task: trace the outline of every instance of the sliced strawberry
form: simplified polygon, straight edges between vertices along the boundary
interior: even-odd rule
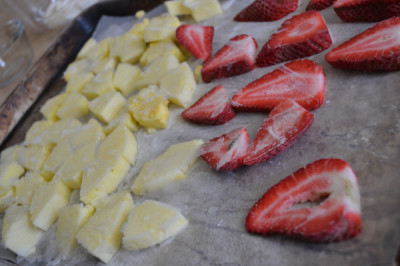
[[[343,21],[348,22],[378,22],[389,18],[395,16],[400,16],[400,2],[397,0],[337,0],[334,4],[334,9],[336,13]]]
[[[278,20],[295,11],[298,7],[298,0],[282,0],[278,1],[274,0],[256,0],[251,4],[235,16],[234,20],[242,22],[256,21],[260,22],[265,21],[273,21]]]
[[[307,10],[317,10],[317,11],[325,9],[333,5],[334,4],[334,0],[310,0],[310,1],[306,9]]]
[[[221,136],[213,139],[204,144],[202,148],[202,152],[201,157],[213,168],[218,171],[227,171],[236,169],[243,166],[243,158],[247,151],[249,144],[249,137],[248,132],[246,128],[239,128]]]
[[[228,93],[223,85],[219,85],[214,88],[203,96],[195,103],[183,112],[182,113],[182,117],[186,120],[196,124],[220,125],[225,123],[232,119],[235,115],[230,103],[230,97]]]
[[[244,165],[252,165],[266,161],[279,154],[290,146],[301,136],[308,130],[314,120],[314,115],[293,101],[291,100],[284,100],[272,110],[268,117],[266,118],[258,131],[254,140],[251,144],[245,156],[244,161]]]
[[[254,69],[254,64],[258,46],[254,38],[251,36],[244,34],[233,38],[225,45],[212,57],[204,64],[201,74],[204,82],[210,82],[213,80],[237,75],[248,72]]]
[[[256,60],[256,65],[259,67],[263,67],[272,65],[287,61],[307,57],[321,52],[328,48],[333,44],[326,24],[323,18],[318,11],[308,11],[298,15],[294,16],[288,20],[286,20],[278,30],[274,33],[263,47],[259,53]]]
[[[321,159],[310,164],[287,177],[269,189],[251,209],[246,220],[246,229],[250,232],[260,234],[281,234],[309,241],[322,242],[328,242],[344,240],[354,237],[361,231],[361,216],[360,197],[357,178],[352,169],[346,162],[340,159]]]
[[[210,57],[212,50],[212,42],[214,34],[214,27],[210,26],[193,25],[185,24],[178,27],[176,31],[176,40],[185,48],[195,57],[204,61],[206,61]]]
[[[321,66],[310,60],[305,59],[289,62],[280,68],[273,71],[250,83],[233,96],[232,101],[233,108],[238,111],[247,111],[266,112],[271,110],[280,103],[283,99],[290,99],[295,101],[308,110],[312,110],[321,106],[324,100],[325,84],[325,76]]]
[[[366,71],[391,71],[400,70],[400,17],[394,17],[381,22],[370,28],[346,42],[333,49],[325,55],[325,59],[332,65],[339,68],[346,69]]]

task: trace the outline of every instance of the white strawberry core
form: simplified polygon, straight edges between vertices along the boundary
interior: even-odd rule
[[[206,50],[206,48],[204,45],[204,29],[200,26],[191,26],[193,27],[189,27],[188,30],[189,33],[187,37],[191,42],[191,43],[195,44],[196,47],[195,48],[201,52]]]
[[[230,148],[228,152],[225,153],[221,158],[217,165],[217,169],[219,169],[227,163],[242,156],[246,153],[248,147],[247,142],[243,139],[247,137],[244,135],[240,135],[240,138],[236,140]]]

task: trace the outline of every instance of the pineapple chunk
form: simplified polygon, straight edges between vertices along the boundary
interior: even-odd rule
[[[183,2],[179,0],[176,0],[172,1],[168,1],[164,2],[164,3],[169,14],[170,14],[174,16],[185,15],[189,15],[191,14],[191,10],[183,4]]]
[[[61,209],[57,223],[56,239],[57,243],[57,247],[62,258],[67,258],[71,253],[78,245],[76,238],[76,235],[78,232],[94,213],[94,207],[89,205],[84,206],[83,204],[73,204],[75,205],[68,206]]]
[[[5,149],[1,152],[1,157],[0,162],[9,162],[16,161],[18,157],[18,153],[21,148],[21,145],[16,145],[9,147]]]
[[[53,179],[51,182],[39,185],[40,186],[36,187],[33,193],[32,200],[30,208],[31,219],[33,224],[37,227],[45,231],[49,229],[58,217],[60,209],[64,207],[68,204],[71,191],[64,183],[62,180]]]
[[[110,52],[110,56],[117,58],[121,61],[125,63],[129,63],[133,64],[139,61],[140,57],[146,48],[146,44],[144,43],[143,39],[132,34],[127,33],[122,35],[115,37],[111,44]]]
[[[151,200],[147,200],[139,205],[134,206],[123,229],[123,246],[130,250],[136,250],[150,247],[162,242],[170,237],[175,235],[182,231],[187,226],[188,222],[180,212],[180,211],[167,204]]]
[[[18,182],[19,177],[25,172],[24,168],[16,162],[5,162],[0,164],[0,186],[8,188],[14,185]]]
[[[85,88],[82,90],[82,94],[83,94],[90,99],[93,99],[106,93],[114,90],[112,80],[113,82],[114,71],[110,69],[108,69],[101,72],[95,76],[91,82],[87,84]]]
[[[36,145],[29,145],[22,148],[19,153],[17,161],[20,164],[25,168],[32,171],[41,170],[51,151],[48,146],[49,145],[38,145],[34,144]]]
[[[148,49],[144,52],[140,59],[140,63],[144,66],[145,66],[161,56],[166,53],[170,53],[174,55],[179,61],[180,62],[185,61],[186,57],[182,52],[175,44],[173,41],[169,40],[170,41],[163,41],[152,43],[150,44]]]
[[[9,187],[7,191],[3,190],[5,189],[3,188],[0,189],[4,191],[0,193],[0,213],[4,213],[14,202],[14,189],[13,187]]]
[[[88,101],[85,96],[77,92],[71,92],[65,99],[59,108],[56,113],[57,117],[61,119],[74,118],[79,118],[84,116],[88,114],[89,109],[88,105]]]
[[[191,104],[194,93],[196,86],[195,79],[193,73],[188,64],[184,62],[176,69],[172,71],[165,76],[160,80],[160,88],[165,92],[168,97],[169,101],[181,107],[186,108]]]
[[[81,127],[69,137],[69,143],[73,152],[83,147],[88,144],[94,143],[95,146],[101,141],[105,138],[105,132],[102,126],[98,121],[94,119],[90,119],[89,122]]]
[[[93,73],[89,72],[81,72],[79,73],[71,74],[67,84],[66,89],[67,92],[81,92],[89,82],[91,82],[94,77]]]
[[[198,139],[192,141],[176,144],[169,147],[165,152],[154,159],[146,162],[141,170],[132,187],[133,192],[138,195],[143,195],[146,193],[151,193],[160,189],[165,185],[174,180],[184,179],[188,170],[196,161],[200,153],[200,149],[203,144],[202,140]]]
[[[116,116],[117,117],[110,122],[105,128],[105,132],[108,134],[110,134],[116,127],[120,125],[124,125],[131,131],[137,131],[139,127],[139,126],[132,116],[125,107],[124,109],[120,111],[120,113]]]
[[[45,177],[51,176],[55,174],[56,170],[63,164],[66,159],[70,157],[73,152],[67,137],[67,139],[63,140],[56,144],[56,145],[51,152],[48,158],[44,164],[43,166],[43,170],[46,174],[45,173]],[[49,180],[46,178],[47,181],[51,181]]]
[[[195,69],[194,74],[196,81],[201,82],[202,80],[201,71],[202,69],[202,65],[197,65]]]
[[[183,0],[184,5],[191,10],[191,14],[194,19],[198,22],[205,20],[218,15],[222,14],[222,10],[219,4],[218,0]]]
[[[89,104],[89,108],[92,113],[99,119],[103,122],[107,124],[111,122],[122,108],[126,105],[127,101],[120,93],[115,91],[111,91],[93,100]]]
[[[149,23],[149,19],[148,18],[144,18],[143,21],[132,26],[132,28],[128,31],[129,33],[134,35],[138,37],[143,39],[144,31],[144,30],[148,24]]]
[[[30,206],[32,201],[32,197],[34,189],[38,187],[40,185],[45,183],[46,181],[42,175],[38,172],[27,172],[24,177],[19,180],[15,187],[15,200],[18,204],[28,206]]]
[[[2,239],[5,246],[20,256],[26,257],[36,252],[36,245],[39,241],[43,232],[33,226],[30,220],[29,214],[26,208],[22,206],[14,205],[8,209],[5,215],[3,220],[2,233]]]
[[[67,137],[74,133],[82,124],[76,119],[65,119],[54,122],[46,121],[36,121],[28,131],[25,138],[25,143],[28,144],[44,144],[42,145],[49,144],[54,143],[54,144],[58,142],[62,139]]]
[[[86,58],[81,60],[70,63],[67,68],[63,75],[64,79],[64,80],[68,82],[72,75],[80,73],[84,73],[91,72],[91,71],[96,64],[97,64],[99,59],[97,58],[91,59],[93,58]]]
[[[163,54],[162,56],[150,63],[141,75],[140,79],[135,83],[135,88],[142,88],[146,87],[150,85],[157,85],[159,80],[168,73],[179,66],[179,62],[177,58],[173,54],[168,52]]]
[[[99,59],[101,60],[109,55],[110,49],[111,40],[113,40],[109,37],[93,45],[90,43],[88,45],[92,47],[89,47],[83,51],[83,55],[87,58],[94,59]]]
[[[133,200],[131,194],[127,191],[121,191],[113,195],[107,197],[107,201],[99,208],[96,211],[96,212],[79,231],[76,236],[78,242],[92,254],[97,257],[105,263],[108,263],[119,249],[121,245],[122,239],[121,226],[126,220],[133,205]]]
[[[50,99],[41,107],[40,111],[46,119],[50,121],[54,121],[58,120],[58,117],[56,115],[58,109],[66,98],[68,94],[66,93],[62,93]]]
[[[169,14],[162,14],[162,15],[152,18],[147,25],[144,30],[144,40],[146,43],[151,42],[165,40],[175,40],[175,34],[176,28],[180,26],[180,22],[177,17]]]
[[[141,72],[140,68],[136,66],[124,63],[120,63],[117,68],[114,75],[113,82],[114,87],[119,91],[125,96],[127,96],[133,92],[135,91],[135,84],[138,79],[139,79]]]
[[[152,132],[156,129],[161,129],[166,128],[168,122],[169,114],[168,106],[168,102],[158,88],[154,86],[151,86],[147,88],[142,90],[138,94],[133,96],[129,101],[129,110],[137,122],[148,129],[148,131]]]
[[[103,71],[108,70],[115,70],[115,69],[117,65],[117,60],[114,58],[104,58],[96,64],[92,70],[93,73],[97,74]]]
[[[145,11],[144,10],[140,10],[138,11],[137,11],[135,15],[137,19],[138,18],[139,19],[145,16]]]
[[[124,178],[129,170],[131,162],[133,164],[136,159],[137,149],[137,144],[135,136],[123,125],[119,125],[110,135],[108,135],[98,147],[98,156],[96,161],[89,167],[83,173],[80,195],[81,201],[91,205],[96,200],[101,198],[114,191]]]
[[[87,57],[87,54],[89,54],[91,50],[95,48],[98,43],[97,42],[94,38],[89,38],[83,46],[79,52],[77,56],[77,59],[81,59]]]

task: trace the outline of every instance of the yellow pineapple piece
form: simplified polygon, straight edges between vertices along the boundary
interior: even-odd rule
[[[143,53],[140,59],[140,63],[144,66],[145,66],[161,56],[166,53],[170,53],[174,55],[179,61],[180,62],[185,61],[186,57],[173,41],[169,40],[167,41],[163,41],[155,42],[150,44],[148,49]]]
[[[100,60],[107,57],[109,55],[110,49],[111,40],[113,40],[109,37],[95,44],[86,51],[84,51],[84,54],[86,58],[95,59],[100,59]]]
[[[45,104],[41,107],[40,111],[46,119],[50,121],[54,121],[58,120],[58,117],[56,115],[58,109],[66,98],[68,94],[66,93],[62,93],[58,95],[47,100]]]
[[[5,189],[7,188],[0,188],[0,190],[2,190],[0,194],[0,213],[4,213],[14,202],[14,195],[15,191],[14,187],[8,187],[6,191]]]
[[[89,82],[91,82],[94,77],[93,73],[89,72],[79,72],[81,73],[77,73],[70,75],[70,77],[67,83],[66,90],[68,92],[81,92]]]
[[[120,125],[124,125],[131,131],[137,131],[139,128],[139,126],[132,116],[128,111],[127,108],[122,109],[119,114],[117,114],[116,118],[111,121],[105,128],[105,133],[110,134],[116,127]]]
[[[143,39],[127,32],[126,34],[121,35],[114,38],[111,44],[110,53],[110,57],[114,57],[125,63],[130,63],[132,64],[138,62],[142,54],[146,49],[146,45],[143,40]]]
[[[57,247],[62,258],[68,258],[73,250],[79,245],[76,239],[76,235],[78,232],[94,213],[95,210],[93,206],[88,205],[84,206],[81,202],[80,204],[76,204],[65,207],[60,210],[59,217],[57,223],[56,239],[57,243]]]
[[[90,83],[88,83],[81,93],[83,94],[90,99],[93,99],[106,93],[114,90],[112,80],[113,82],[114,71],[110,69],[108,69],[96,75]]]
[[[139,205],[134,206],[123,229],[123,245],[126,249],[133,250],[148,248],[162,242],[171,237],[179,233],[187,226],[188,222],[179,210],[167,204],[151,200],[147,200]]]
[[[54,125],[54,121],[44,120],[40,120],[42,121],[38,121],[34,122],[27,132],[25,136],[25,143],[28,144],[32,144],[36,143],[39,144],[41,143],[40,139],[39,139],[42,134],[46,134],[44,132],[50,131],[52,126]]]
[[[133,25],[131,29],[128,31],[129,33],[134,35],[138,37],[143,39],[144,31],[145,28],[148,24],[150,19],[146,18],[141,22],[137,23]]]
[[[114,75],[113,82],[114,87],[119,91],[125,96],[127,96],[136,90],[135,88],[135,84],[138,79],[139,79],[141,72],[140,68],[136,66],[129,64],[124,63],[120,63],[117,68]]]
[[[38,172],[27,172],[18,182],[15,187],[15,200],[18,204],[28,206],[30,206],[32,201],[32,197],[34,189],[38,187],[40,185],[46,183],[46,181],[42,175]]]
[[[14,145],[5,149],[1,152],[0,162],[9,162],[16,161],[18,157],[18,153],[20,148],[21,148],[21,145],[17,145],[19,144],[15,145]]]
[[[199,156],[200,152],[200,149],[204,142],[199,139],[173,145],[168,148],[165,152],[154,159],[146,162],[141,170],[132,187],[133,192],[138,195],[143,195],[146,193],[151,193],[160,189],[172,181],[186,178],[186,173],[195,162]]]
[[[136,121],[142,126],[146,127],[151,133],[156,129],[161,129],[166,128],[168,122],[169,114],[168,105],[168,101],[158,88],[154,86],[149,87],[140,91],[140,92],[129,99],[129,106],[128,104],[129,111],[133,116]]]
[[[173,54],[168,52],[163,54],[162,56],[150,63],[142,73],[140,77],[135,84],[135,88],[142,88],[146,87],[150,85],[158,85],[159,80],[168,73],[179,66],[179,62],[177,58]]]
[[[62,119],[73,118],[79,118],[84,116],[87,115],[89,110],[88,101],[85,96],[77,92],[71,92],[65,99],[61,105],[58,109],[56,114],[58,118]]]
[[[36,245],[39,241],[42,235],[42,231],[34,227],[31,222],[29,213],[27,209],[23,206],[14,205],[9,208],[6,213],[3,220],[2,233],[2,240],[6,248],[11,250],[20,256],[26,257],[35,253],[36,251]]]
[[[20,149],[17,161],[21,165],[26,169],[33,171],[41,170],[51,151],[48,145],[44,145],[32,144],[33,145],[24,146],[24,147]]]
[[[95,48],[98,43],[97,42],[94,38],[89,38],[83,46],[79,52],[77,56],[77,59],[81,59],[89,56],[86,55],[90,54],[90,51]]]
[[[202,71],[202,65],[197,65],[194,72],[194,75],[197,82],[202,82],[201,69]]]
[[[147,25],[144,30],[144,40],[146,43],[151,42],[165,40],[175,40],[175,34],[176,28],[180,26],[180,22],[177,17],[169,14],[162,14],[162,15],[152,18]]]
[[[119,93],[115,91],[111,91],[96,98],[89,103],[89,108],[92,113],[99,119],[103,122],[107,124],[111,122],[122,108],[126,105],[127,101],[124,96]]]
[[[69,143],[73,152],[74,152],[79,149],[88,144],[94,143],[95,147],[101,141],[105,138],[105,132],[102,126],[98,121],[94,119],[90,119],[87,124],[84,125],[77,129],[69,138]]]
[[[8,188],[14,185],[18,182],[19,177],[23,175],[25,171],[23,167],[21,165],[14,161],[15,162],[4,162],[0,164],[0,186]]]
[[[140,10],[136,12],[135,16],[139,19],[145,16],[145,11],[144,10]]]
[[[222,14],[222,10],[219,4],[218,0],[183,0],[184,5],[191,10],[191,14],[194,19],[198,22],[205,20],[218,15]]]
[[[45,231],[47,231],[57,219],[59,214],[60,209],[64,207],[68,204],[71,191],[64,183],[62,180],[54,180],[54,179],[48,183],[42,184],[36,187],[33,193],[32,200],[30,208],[31,219],[33,224],[37,227]]]
[[[183,15],[189,15],[191,14],[191,10],[183,4],[183,2],[179,0],[175,0],[173,1],[168,1],[164,2],[164,3],[169,14],[176,16]]]
[[[131,194],[127,191],[121,191],[113,195],[109,196],[108,195],[106,203],[96,210],[96,212],[79,231],[76,236],[78,242],[92,254],[97,257],[105,263],[107,263],[111,260],[113,256],[120,248],[122,240],[121,226],[126,220],[133,205],[133,200]]]
[[[188,64],[184,62],[176,69],[170,72],[166,75],[160,80],[160,88],[165,92],[167,96],[169,101],[181,107],[186,108],[190,106],[194,93],[196,86],[194,75]]]
[[[100,60],[92,70],[93,73],[97,74],[101,72],[110,69],[114,71],[117,65],[117,60],[114,58],[105,58],[101,60]]]
[[[43,170],[46,180],[46,181],[50,181],[47,177],[52,177],[60,166],[65,162],[66,158],[69,158],[73,152],[72,148],[69,142],[68,138],[62,140],[58,143],[56,145],[51,152],[48,158],[44,164],[43,166]],[[51,173],[46,173],[49,172]]]
[[[74,75],[80,73],[86,73],[91,72],[94,66],[98,63],[99,59],[97,58],[84,58],[84,59],[77,61],[75,61],[69,64],[63,75],[64,79],[64,80],[68,82],[72,75]]]

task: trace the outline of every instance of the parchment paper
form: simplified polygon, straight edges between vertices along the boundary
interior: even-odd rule
[[[142,197],[133,196],[136,204],[146,199],[153,199],[168,203],[180,209],[189,221],[189,226],[176,237],[151,248],[138,251],[120,250],[108,265],[390,265],[395,263],[395,256],[400,243],[400,111],[400,72],[384,73],[367,73],[347,71],[333,68],[324,59],[326,51],[310,58],[323,66],[326,77],[325,104],[314,112],[315,121],[307,133],[285,152],[265,163],[226,173],[217,173],[200,159],[188,173],[186,179],[173,184],[156,194]],[[299,168],[318,159],[331,157],[342,158],[352,166],[359,179],[362,210],[362,233],[355,238],[347,241],[329,244],[317,244],[298,241],[279,236],[258,236],[247,233],[244,226],[248,211],[267,189]],[[183,109],[170,105],[171,114],[168,128],[149,135],[143,130],[136,132],[139,148],[137,161],[119,189],[129,189],[144,163],[160,154],[172,144],[199,138],[206,141],[239,127],[247,127],[251,140],[267,114],[247,113],[238,113],[236,117],[225,125],[217,126],[198,126],[187,123],[180,116]],[[205,21],[199,24],[215,26],[213,54],[232,37],[244,33],[254,36],[260,49],[274,31],[278,29],[284,20],[305,10],[308,0],[301,0],[297,11],[279,21],[259,23],[238,23],[231,19],[251,1],[230,0],[221,2],[224,11],[223,15]],[[79,247],[69,261],[59,261],[55,249],[55,224],[44,236],[36,255],[27,260],[19,259],[19,263],[23,265],[84,265],[102,265],[97,259],[88,254]],[[351,37],[371,27],[372,23],[343,23],[330,8],[321,12],[328,25],[335,47]],[[218,84],[224,84],[232,94],[253,80],[281,66],[282,64],[264,68],[258,68],[251,72],[233,78],[223,79],[207,84],[200,83],[197,87],[193,102]],[[136,18],[132,17],[118,18],[103,17],[93,36],[98,40],[123,33],[131,27]],[[146,16],[154,16],[166,11],[163,5]],[[193,68],[202,62],[191,59],[190,64]]]

